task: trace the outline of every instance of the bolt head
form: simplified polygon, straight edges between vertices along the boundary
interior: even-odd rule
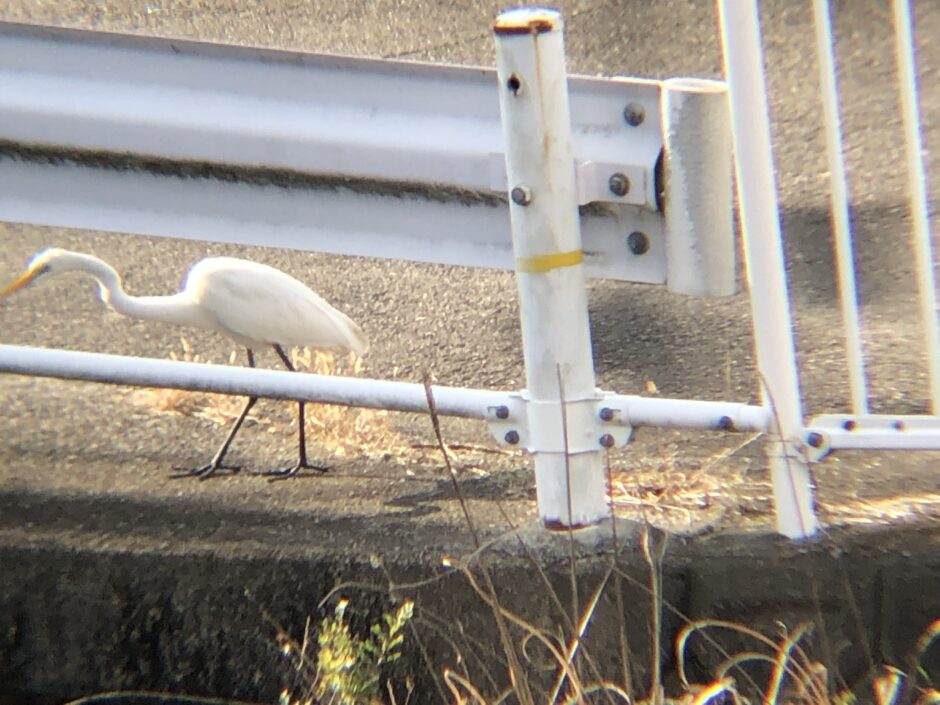
[[[612,448],[615,444],[615,440],[612,434],[604,434],[599,438],[599,442],[602,447],[607,448]]]
[[[620,197],[626,196],[629,192],[630,188],[630,182],[628,177],[624,174],[619,172],[612,175],[609,179],[609,188],[612,193],[617,196]]]
[[[607,422],[611,421],[614,417],[614,410],[608,407],[604,407],[599,411],[599,416],[601,420]]]
[[[504,439],[507,444],[514,445],[518,444],[520,440],[520,437],[518,432],[514,430],[510,430],[505,434]]]
[[[636,127],[642,124],[645,118],[645,108],[641,103],[635,102],[631,102],[624,108],[624,120],[631,126]]]
[[[503,405],[496,407],[495,412],[496,418],[504,420],[509,417],[509,409],[506,405]]]
[[[645,233],[638,231],[634,231],[627,236],[627,248],[635,255],[642,255],[649,251],[650,243],[649,238]]]
[[[813,448],[819,448],[823,446],[824,439],[821,433],[815,432],[810,432],[807,436],[806,441],[809,446]]]
[[[527,187],[519,185],[512,188],[510,195],[513,202],[521,206],[526,206],[530,204],[532,199],[531,192]]]

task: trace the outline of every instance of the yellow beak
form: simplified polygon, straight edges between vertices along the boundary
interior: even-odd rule
[[[1,290],[0,291],[0,299],[20,289],[28,284],[45,270],[42,268],[28,270],[22,274],[14,281]]]

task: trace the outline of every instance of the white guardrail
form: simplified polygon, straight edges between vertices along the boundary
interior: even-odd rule
[[[514,267],[507,199],[505,156],[495,70],[363,59],[0,23],[0,217],[9,221],[507,269]],[[574,169],[587,274],[593,276],[662,284],[687,293],[729,293],[734,285],[734,254],[730,208],[731,167],[722,96],[713,82],[663,83],[640,79],[570,77]],[[667,222],[660,207],[665,199],[677,217]],[[664,140],[662,111],[672,115]],[[674,178],[664,179],[664,166],[671,166]],[[689,141],[687,134],[716,137]],[[704,90],[705,99],[684,101]]]

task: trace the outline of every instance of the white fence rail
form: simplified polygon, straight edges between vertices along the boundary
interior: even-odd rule
[[[296,373],[279,370],[229,366],[9,345],[0,345],[0,370],[7,373],[146,387],[160,387],[194,391],[332,403],[363,407],[422,413],[428,411],[424,385],[404,382]],[[769,412],[763,407],[748,404],[645,397],[597,392],[597,415],[608,433],[615,433],[625,441],[632,427],[662,427],[707,430],[765,431],[769,426]],[[519,392],[458,388],[432,385],[437,411],[443,415],[486,420],[521,430],[519,444],[525,448],[526,420],[516,411],[525,405]],[[499,433],[498,440],[505,442],[504,433]]]
[[[809,535],[818,527],[813,508],[813,488],[807,465],[838,449],[940,449],[940,417],[870,414],[850,222],[848,193],[833,50],[834,42],[827,0],[813,2],[830,174],[831,202],[839,299],[842,311],[852,414],[825,414],[805,423],[798,381],[779,227],[778,195],[775,183],[756,0],[720,0],[720,11],[738,171],[738,180],[759,366],[766,393],[765,403],[773,407],[781,439],[779,457],[771,456],[780,531],[791,536]],[[925,336],[932,412],[937,414],[940,367],[940,330],[937,325],[936,296],[927,206],[909,4],[907,0],[893,0],[896,49],[914,228],[913,242],[922,328]]]

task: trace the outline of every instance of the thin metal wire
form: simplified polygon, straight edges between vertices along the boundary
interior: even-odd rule
[[[894,0],[893,7],[900,94],[904,129],[913,229],[913,234],[921,315],[928,361],[928,371],[932,414],[940,413],[940,332],[937,325],[937,297],[934,278],[932,248],[926,196],[926,177],[922,157],[922,146],[910,8],[907,0]]]
[[[849,203],[838,98],[837,80],[833,51],[834,46],[828,0],[814,0],[813,4],[829,168],[831,193],[831,209],[834,232],[835,252],[853,412],[865,415],[868,411],[867,387],[860,327],[852,238],[849,216]]]

